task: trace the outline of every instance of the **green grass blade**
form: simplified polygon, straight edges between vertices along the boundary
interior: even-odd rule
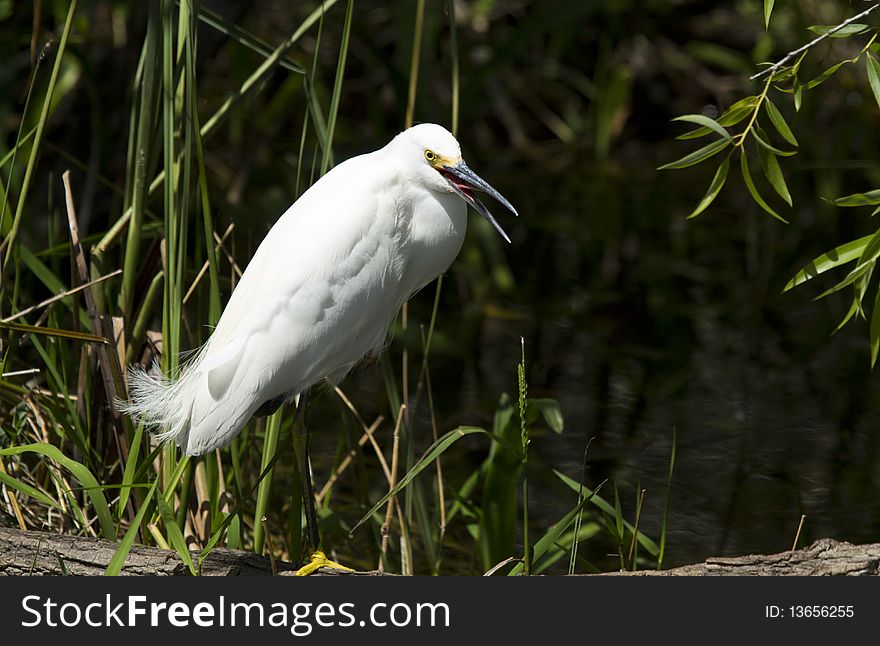
[[[209,289],[208,324],[213,326],[218,322],[222,312],[220,293],[219,268],[214,246],[213,234],[214,228],[202,144],[202,140],[198,126],[198,115],[194,100],[191,116],[195,125],[194,132],[194,138],[197,161],[198,181],[198,190],[201,200],[201,212],[203,225],[205,250],[209,269]]]
[[[56,462],[68,471],[80,484],[91,502],[99,521],[104,538],[115,541],[116,535],[116,528],[105,497],[95,476],[82,464],[64,455],[56,446],[40,443],[35,443],[0,450],[0,456],[12,456],[24,453],[33,453],[44,456]]]
[[[104,574],[106,576],[117,576],[122,569],[133,544],[136,536],[150,505],[149,505],[156,491],[158,483],[158,479],[153,482],[134,519],[122,539],[116,551],[108,564]]]
[[[12,163],[9,168],[9,173],[6,185],[0,184],[0,236],[6,235],[12,227],[13,214],[9,206],[9,191],[15,172],[15,159],[20,149],[27,145],[36,133],[39,124],[35,126],[25,135],[21,135],[21,130],[24,126],[24,119],[22,119],[17,138],[13,147],[0,161],[0,168],[4,167],[11,159]],[[21,115],[28,115],[34,84],[31,82]],[[36,78],[40,65],[41,56],[37,61],[32,76]]]
[[[33,346],[43,361],[49,387],[56,391],[61,397],[61,406],[66,408],[66,413],[73,422],[70,429],[64,434],[76,443],[78,448],[84,453],[94,458],[91,452],[91,436],[82,432],[81,421],[76,412],[76,404],[69,397],[69,391],[63,373],[63,363],[60,370],[55,352],[50,353],[36,336],[30,339]]]
[[[188,568],[194,577],[197,573],[180,527],[178,526],[175,516],[162,495],[156,496],[157,507],[164,523],[169,541]]]
[[[354,525],[349,534],[350,536],[391,498],[395,496],[413,481],[415,477],[456,442],[463,437],[478,433],[494,437],[484,429],[476,427],[459,427],[442,436],[428,448],[422,457],[416,462],[411,470],[386,494]]]
[[[73,340],[84,341],[103,344],[107,344],[108,340],[104,337],[99,336],[88,333],[42,326],[33,326],[24,324],[8,322],[0,322],[0,329],[5,329],[28,334],[36,334],[59,338],[65,338]]]
[[[49,291],[56,294],[68,289],[41,260],[24,245],[20,244],[18,247],[19,257],[23,265],[29,269],[43,284]],[[91,325],[86,308],[80,308],[79,315],[80,326],[86,329],[90,329]],[[73,297],[62,299],[62,302],[67,308],[72,310]]]
[[[413,124],[421,56],[421,43],[423,30],[425,9],[425,0],[417,0],[415,23],[413,30],[413,43],[411,51],[410,70],[405,118],[405,127],[410,128]]]
[[[131,185],[126,187],[130,201],[128,205],[131,215],[123,261],[123,277],[120,295],[120,307],[126,322],[131,323],[133,319],[132,311],[135,285],[140,267],[140,249],[146,200],[148,193],[147,179],[148,161],[152,158],[155,136],[161,63],[160,57],[162,37],[158,12],[158,3],[154,2],[150,5],[143,51],[143,68],[140,85],[137,89],[139,101],[136,112],[132,111],[133,129],[131,147],[128,154],[127,168],[132,171]]]
[[[675,461],[677,446],[677,430],[674,426],[667,481],[664,496],[664,501],[659,550],[657,557],[657,569],[661,571],[665,555],[668,524],[668,518],[669,504]]]
[[[4,273],[13,252],[15,239],[19,228],[31,180],[39,153],[45,127],[48,121],[50,109],[62,62],[66,48],[77,6],[78,0],[71,0],[54,63],[36,131],[33,144],[26,168],[16,207],[11,229],[6,239],[7,249],[3,263]]]
[[[527,423],[527,397],[528,387],[526,377],[526,364],[524,344],[524,338],[521,336],[521,363],[517,366],[518,380],[518,408],[520,428],[522,471],[523,541],[523,562],[524,572],[527,576],[532,574],[533,547],[530,545],[529,528],[528,475],[528,447],[530,443],[529,429]]]
[[[2,471],[0,471],[0,483],[18,491],[51,508],[57,509],[61,509],[61,505],[41,491],[33,487],[10,476]]]
[[[122,481],[120,485],[119,498],[117,506],[117,518],[122,519],[129,498],[138,462],[143,434],[143,424],[137,424],[135,430],[130,446],[126,462],[124,467]]]
[[[551,430],[558,434],[562,434],[564,430],[564,420],[560,406],[557,400],[552,398],[529,398],[528,405],[531,410],[537,410],[537,412]]]
[[[283,406],[266,419],[265,432],[261,462],[261,472],[265,473],[265,477],[260,481],[258,486],[254,522],[254,552],[262,555],[265,538],[264,525],[261,520],[266,515],[271,491],[273,468],[268,468],[277,457],[277,448],[284,411]]]
[[[518,487],[523,466],[522,456],[505,449],[504,445],[493,441],[483,467],[483,490],[480,508],[478,544],[483,572],[514,553],[518,517],[517,504]],[[513,406],[509,396],[505,393],[500,398],[493,420],[493,435],[504,438],[510,445],[521,442],[519,425],[515,423]]]
[[[594,491],[555,469],[553,469],[554,474],[566,485],[574,491],[579,492],[583,490],[587,495],[595,494],[598,490]],[[618,517],[614,507],[601,497],[597,495],[593,495],[589,498],[591,503],[602,511],[612,517]],[[637,535],[637,539],[642,547],[648,550],[652,555],[656,556],[659,552],[659,546],[649,537],[639,531]],[[630,535],[635,531],[634,526],[627,521],[623,519],[623,525]]]
[[[451,131],[454,136],[457,136],[458,130],[460,95],[460,82],[458,41],[457,26],[455,14],[455,0],[447,0],[447,8],[450,37],[451,70],[452,82],[452,100],[451,123]]]
[[[143,299],[134,322],[128,321],[129,331],[127,335],[128,347],[126,358],[127,362],[133,362],[145,335],[154,310],[164,292],[164,272],[160,271],[152,280]]]
[[[571,548],[565,545],[573,546],[586,541],[600,533],[602,528],[598,522],[589,522],[579,526],[575,519],[572,529],[565,532],[556,543],[551,546],[537,563],[534,569],[534,574],[541,574],[546,571],[554,564],[566,556],[570,556],[572,552]],[[575,554],[575,560],[569,563],[568,574],[575,574],[575,566],[580,564],[590,573],[601,573],[601,571],[580,555]],[[579,513],[578,518],[583,512],[583,508]]]
[[[204,561],[216,547],[219,543],[223,535],[239,517],[239,512],[236,510],[226,516],[216,529],[212,533],[211,537],[199,555],[198,564],[199,570]]]
[[[469,514],[470,505],[466,502],[470,497],[483,475],[482,470],[478,469],[470,474],[457,492],[453,492],[454,501],[447,515],[447,524],[448,526],[459,513]]]
[[[549,549],[555,545],[562,535],[573,523],[584,506],[589,503],[599,490],[604,486],[605,482],[601,482],[594,490],[589,491],[587,495],[578,503],[561,519],[552,525],[544,535],[534,544],[533,557],[536,560],[542,557]],[[510,576],[516,576],[526,572],[526,567],[525,563],[518,563],[509,573]]]
[[[321,175],[325,174],[329,167],[331,150],[342,87],[350,37],[354,4],[354,0],[349,0],[344,25],[337,62],[337,66],[333,92],[331,99],[330,109],[328,117],[327,130],[325,137],[321,167]]]
[[[14,159],[15,155],[18,151],[21,148],[30,141],[37,131],[38,126],[34,126],[28,133],[19,136],[11,150],[6,153],[0,160],[0,168],[6,165],[10,160]],[[25,106],[23,112],[27,112],[27,106]],[[0,218],[1,226],[5,223]]]
[[[240,44],[266,57],[272,56],[273,49],[264,41],[236,25],[229,22],[219,14],[205,7],[200,6],[198,12],[198,19]],[[288,56],[286,55],[279,59],[278,65],[295,73],[305,74],[305,69]],[[176,0],[179,5],[180,0]]]
[[[165,489],[163,493],[166,502],[170,505],[174,497],[176,489],[180,481],[187,470],[193,458],[190,456],[184,456],[181,460],[177,461],[173,470],[165,483]],[[163,449],[176,451],[176,448],[170,445],[166,445]]]
[[[339,0],[326,0],[313,11],[299,26],[292,35],[275,49],[270,57],[265,60],[244,82],[237,91],[228,96],[201,128],[201,136],[206,139],[215,132],[231,113],[232,108],[244,98],[252,93],[256,93],[266,84],[262,83],[286,54],[319,19],[325,11],[334,5]],[[132,211],[128,208],[96,246],[92,254],[102,255],[112,245],[130,221]],[[162,169],[150,183],[148,195],[152,195],[165,183],[166,171]]]

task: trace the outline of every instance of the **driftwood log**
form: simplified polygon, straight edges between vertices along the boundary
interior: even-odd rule
[[[830,539],[820,539],[804,549],[769,555],[753,555],[737,557],[712,557],[701,563],[671,569],[660,572],[647,570],[634,573],[609,573],[639,576],[799,575],[880,575],[880,544],[855,545]],[[101,575],[118,547],[116,543],[101,539],[20,530],[0,527],[0,575]],[[221,576],[238,575],[270,575],[274,571],[270,559],[244,551],[216,548],[204,562],[201,571],[203,575]],[[170,576],[187,574],[187,568],[174,551],[134,544],[122,570],[122,575],[149,575]],[[281,575],[293,573],[295,564],[276,560],[275,571]],[[315,573],[335,575],[338,571],[324,569]],[[379,572],[361,572],[360,575],[375,575]]]
[[[816,541],[803,549],[767,555],[751,555],[736,557],[710,557],[704,563],[693,564],[662,571],[648,570],[629,573],[613,573],[640,576],[652,575],[669,576],[715,576],[728,575],[751,576],[851,576],[880,575],[880,543],[857,545],[826,538]]]

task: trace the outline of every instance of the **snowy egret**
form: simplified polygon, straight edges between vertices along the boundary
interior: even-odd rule
[[[276,222],[253,256],[208,341],[183,367],[175,380],[156,371],[134,369],[129,372],[130,401],[124,407],[137,420],[162,428],[160,440],[174,440],[188,455],[198,456],[229,443],[252,417],[271,414],[286,400],[295,400],[294,446],[301,477],[313,565],[325,564],[320,548],[308,460],[308,438],[303,414],[309,388],[325,379],[336,383],[365,356],[382,351],[389,326],[405,301],[448,268],[460,251],[466,232],[467,204],[486,218],[507,242],[508,236],[473,191],[483,191],[517,214],[510,202],[466,166],[456,138],[439,124],[419,124],[400,133],[379,150],[352,158],[333,168],[302,195]]]

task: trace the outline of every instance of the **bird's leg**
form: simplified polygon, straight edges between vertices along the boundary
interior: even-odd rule
[[[309,434],[306,422],[306,404],[308,397],[306,393],[302,393],[297,400],[293,428],[293,437],[294,449],[300,478],[302,495],[307,526],[307,548],[313,551],[320,550],[320,537],[317,522],[317,517],[314,502],[313,486],[311,481],[308,445],[309,439]]]
[[[321,548],[313,487],[311,479],[308,449],[309,432],[306,422],[306,405],[308,397],[307,392],[300,394],[297,400],[292,432],[295,456],[300,477],[302,494],[307,527],[307,540],[309,552],[308,562],[295,573],[299,576],[306,576],[322,567],[345,570],[351,569],[332,561],[327,558]]]

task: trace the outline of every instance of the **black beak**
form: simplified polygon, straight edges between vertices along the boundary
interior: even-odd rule
[[[441,172],[454,191],[469,205],[486,219],[509,244],[510,239],[485,205],[471,193],[469,189],[479,190],[491,196],[514,214],[518,216],[517,212],[507,199],[470,169],[463,160],[454,166],[443,166]]]

